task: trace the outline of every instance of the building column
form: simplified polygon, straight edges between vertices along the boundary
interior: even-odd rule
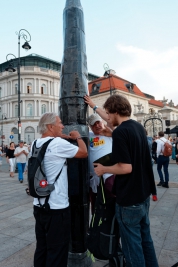
[[[41,82],[39,78],[38,83],[38,93],[41,94]],[[40,112],[40,114],[41,114],[41,113]]]
[[[24,80],[26,79],[22,79],[22,85],[23,83],[22,91],[25,95],[25,81]]]
[[[25,100],[23,100],[22,105],[22,109],[23,113],[22,114],[24,118],[26,116],[25,109]]]
[[[36,118],[37,114],[37,102],[38,101],[34,100],[34,115]]]
[[[34,88],[33,93],[36,94],[36,78],[34,78]]]
[[[10,102],[10,117],[12,117],[12,102]],[[13,111],[13,113],[14,113],[14,112]]]
[[[48,79],[48,85],[47,94],[50,95],[50,81]]]
[[[13,91],[12,85],[12,81],[10,82],[11,86],[10,95],[14,94],[12,93]]]
[[[41,100],[39,100],[38,113],[40,117],[41,115]]]

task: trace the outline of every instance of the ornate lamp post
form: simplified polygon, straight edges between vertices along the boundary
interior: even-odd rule
[[[7,119],[6,117],[6,113],[2,113],[1,120],[2,120],[1,129],[1,145],[3,150],[3,141],[4,143],[3,139],[5,139],[3,133],[3,121]]]
[[[152,107],[149,111],[149,112],[150,113],[145,115],[143,121],[144,123],[144,127],[147,129],[152,129],[153,135],[153,136],[157,134],[157,132],[163,130],[162,116],[161,113],[155,112],[155,111]]]
[[[26,42],[22,45],[22,49],[23,48],[27,51],[32,48],[31,47],[29,44],[30,40],[31,42],[31,36],[30,34],[27,30],[23,29],[22,29],[18,32],[15,33],[18,35],[18,63],[17,67],[18,73],[18,141],[20,141],[21,137],[21,122],[20,105],[21,102],[20,97],[20,64],[20,38],[22,37],[25,41]],[[4,70],[11,72],[13,72],[16,70],[13,68],[12,61],[10,61],[10,63],[8,67]],[[6,56],[11,55],[12,55],[16,58],[13,54],[9,54]],[[6,58],[7,60],[7,57]]]

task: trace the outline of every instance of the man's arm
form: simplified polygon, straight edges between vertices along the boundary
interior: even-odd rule
[[[156,154],[157,152],[157,156],[158,158],[161,152],[161,146],[162,148],[161,142],[164,142],[162,141],[157,141],[157,149]]]
[[[69,134],[70,139],[75,140],[77,141],[79,149],[78,150],[78,151],[74,157],[75,158],[86,158],[88,155],[87,148],[84,141],[83,142],[82,138],[78,132],[79,131],[74,131],[70,132],[70,136]]]
[[[112,166],[104,166],[98,163],[94,163],[94,167],[95,173],[99,176],[100,176],[106,173],[110,173],[115,175],[119,175],[128,174],[132,172],[132,166],[131,164],[119,163],[116,164]]]
[[[98,108],[94,111],[96,111],[98,115],[100,115],[101,118],[107,122],[108,121],[108,117],[105,111],[99,107],[97,107]],[[96,105],[92,100],[90,96],[86,95],[87,96],[84,96],[85,103],[86,103],[93,109],[95,107],[97,106]]]
[[[23,152],[24,151],[22,151],[18,153],[17,154],[17,150],[15,150],[14,155],[16,157],[20,156]]]

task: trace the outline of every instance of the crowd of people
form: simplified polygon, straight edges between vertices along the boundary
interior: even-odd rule
[[[16,165],[17,166],[18,174],[18,178],[20,183],[23,183],[23,174],[27,172],[28,159],[28,155],[30,150],[30,145],[28,145],[22,140],[20,140],[18,145],[17,145],[13,142],[10,143],[8,147],[8,145],[3,146],[5,147],[0,147],[0,165],[2,165],[2,157],[6,157],[6,160],[9,165],[9,167],[10,177],[14,177],[14,173],[16,169]]]
[[[49,202],[50,210],[46,211],[39,206],[39,199],[34,197],[34,215],[36,222],[35,230],[37,243],[34,258],[34,267],[40,267],[44,266],[51,267],[67,267],[67,261],[70,236],[70,225],[71,221],[68,194],[68,180],[66,158],[86,158],[89,154],[91,214],[94,213],[95,200],[97,195],[97,189],[100,180],[100,176],[103,176],[105,183],[105,190],[108,198],[115,198],[115,213],[119,227],[123,252],[126,260],[127,267],[158,267],[154,246],[150,232],[149,212],[150,198],[152,194],[154,202],[157,200],[157,196],[152,166],[156,163],[160,181],[157,186],[169,187],[169,176],[168,169],[170,156],[163,156],[164,145],[167,141],[175,147],[175,156],[176,162],[178,165],[178,139],[169,140],[164,137],[164,132],[160,132],[153,138],[148,136],[143,126],[130,118],[132,110],[129,101],[124,97],[120,95],[113,95],[108,98],[104,104],[104,110],[96,105],[88,95],[84,97],[85,102],[93,109],[94,113],[88,117],[87,121],[90,128],[89,137],[89,152],[78,131],[73,131],[67,136],[62,133],[64,127],[59,117],[54,113],[46,113],[41,116],[39,123],[39,129],[41,134],[41,138],[37,139],[36,146],[40,147],[51,138],[55,138],[50,143],[44,157],[45,173],[48,181],[53,181],[57,172],[61,169],[60,179],[55,182],[55,186],[49,197]],[[5,155],[10,166],[10,176],[14,178],[14,170],[16,162],[18,167],[18,177],[21,184],[23,181],[23,175],[30,148],[28,148],[21,139],[17,148],[12,141],[6,151],[0,150],[0,158]],[[112,162],[109,166],[105,166],[96,161],[109,154],[111,154]],[[66,139],[76,140],[78,146],[72,144]],[[109,267],[116,266],[115,263],[110,260]],[[40,204],[45,203],[45,198],[40,198]],[[162,166],[164,171],[164,177],[162,171]],[[108,124],[104,125],[103,120]]]

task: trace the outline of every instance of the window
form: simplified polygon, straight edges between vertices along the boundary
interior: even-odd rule
[[[15,105],[15,117],[18,117],[18,105]]]
[[[15,84],[15,94],[18,94],[18,84]]]
[[[27,85],[27,92],[28,94],[32,93],[32,85],[33,84],[29,83]]]
[[[42,104],[41,109],[41,114],[47,113],[46,112],[46,105],[44,104]]]
[[[27,116],[32,116],[33,114],[32,110],[33,108],[32,104],[28,103],[30,104],[27,104]]]
[[[2,88],[0,86],[0,99],[2,96]]]
[[[174,114],[172,114],[172,120],[174,120]]]
[[[41,89],[41,94],[46,94],[47,93],[46,90],[46,85],[44,84],[42,84]]]

